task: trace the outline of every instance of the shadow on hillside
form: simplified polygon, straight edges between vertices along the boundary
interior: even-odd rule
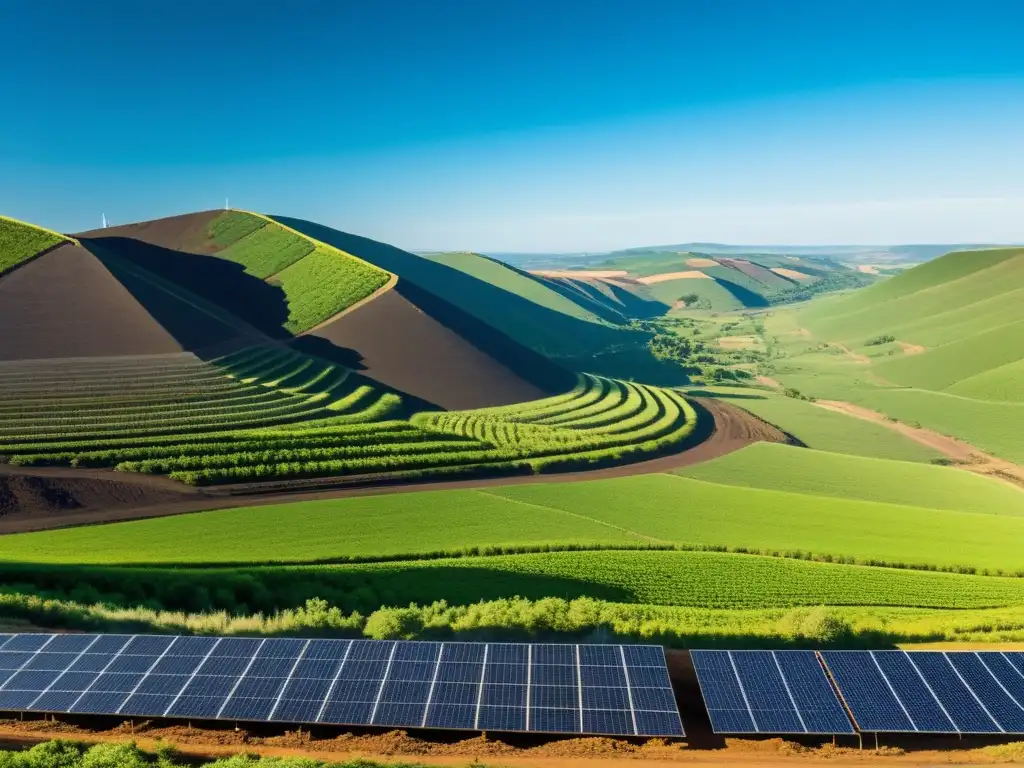
[[[124,237],[81,238],[82,247],[94,251],[99,258],[107,252],[129,264],[162,278],[223,309],[269,337],[280,339],[291,335],[282,327],[288,318],[289,312],[284,291],[246,273],[242,265],[224,259],[178,251]],[[158,321],[173,333],[173,328],[181,323],[181,319],[161,306],[146,306]],[[145,304],[147,296],[137,295],[138,299]]]
[[[726,278],[718,277],[717,282],[730,293],[747,308],[757,308],[770,306],[770,302],[763,296]]]
[[[537,364],[544,358],[582,360],[607,351],[631,346],[642,348],[650,335],[586,321],[546,308],[513,293],[454,268],[401,250],[392,246],[303,220],[275,215],[274,220],[373,263],[397,275],[409,290],[410,283],[417,290],[415,298],[411,293],[407,296],[432,314],[440,321],[473,341],[478,346],[483,338],[496,330],[508,340],[538,353]],[[630,376],[630,371],[617,371],[619,376]],[[526,372],[520,368],[516,371],[527,378]],[[589,370],[585,364],[575,370]]]

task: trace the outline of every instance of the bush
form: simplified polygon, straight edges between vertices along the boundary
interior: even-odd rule
[[[872,346],[881,345],[895,341],[895,336],[890,334],[884,334],[870,339],[866,342],[866,346]]]

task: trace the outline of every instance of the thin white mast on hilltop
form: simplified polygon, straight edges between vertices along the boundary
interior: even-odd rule
[[[108,224],[104,213],[103,215],[102,213],[102,226],[103,228],[107,228]]]
[[[225,210],[229,210],[229,200],[226,196],[225,201]]]

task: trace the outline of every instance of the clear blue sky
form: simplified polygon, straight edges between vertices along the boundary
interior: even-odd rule
[[[67,231],[97,226],[102,212],[119,223],[220,206],[228,194],[234,206],[307,218],[411,248],[499,250],[594,250],[662,242],[887,242],[1024,241],[1024,1],[1015,0],[417,0],[246,2],[237,0],[11,0],[0,4],[0,95],[0,212]]]

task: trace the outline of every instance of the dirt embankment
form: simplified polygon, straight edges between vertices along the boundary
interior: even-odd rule
[[[636,463],[581,472],[404,484],[400,485],[379,481],[356,487],[342,487],[300,491],[302,481],[283,483],[274,493],[241,491],[229,496],[221,489],[208,492],[191,488],[162,477],[73,468],[22,468],[0,465],[0,495],[5,487],[18,488],[14,501],[0,502],[0,534],[123,521],[246,506],[432,490],[477,488],[519,484],[562,482],[615,478],[647,473],[665,472],[722,456],[758,441],[793,442],[786,434],[741,409],[714,398],[692,398],[710,432],[702,442],[684,451]],[[34,489],[40,485],[57,488],[57,493],[48,495]]]
[[[128,475],[96,470],[67,470],[59,468],[23,468],[0,465],[0,519],[42,519],[60,524],[68,513],[106,514],[198,498],[199,492],[162,477],[141,475]]]
[[[913,355],[920,354],[928,350],[926,347],[905,342],[897,341],[898,344],[902,350],[904,355]]]

